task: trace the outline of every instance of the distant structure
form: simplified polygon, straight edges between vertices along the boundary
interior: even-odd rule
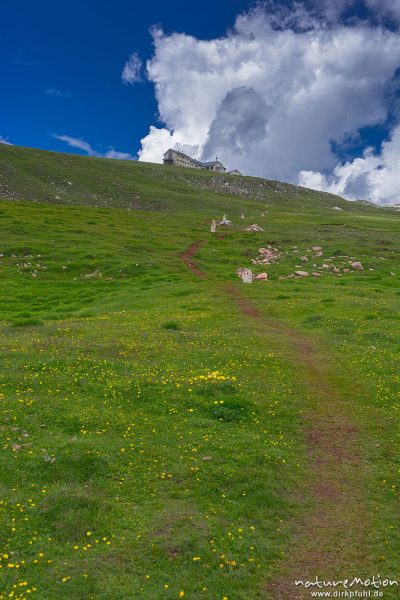
[[[202,162],[192,158],[179,150],[170,149],[163,155],[163,161],[165,165],[179,166],[199,169],[221,173],[226,173],[226,167],[219,161],[217,156],[215,161],[206,162]],[[237,169],[229,172],[227,174],[242,175]]]

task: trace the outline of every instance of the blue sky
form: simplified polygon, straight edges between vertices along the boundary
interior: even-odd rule
[[[2,88],[0,98],[0,141],[51,150],[159,162],[168,146],[178,148],[197,158],[209,160],[217,154],[229,168],[238,168],[246,174],[278,179],[340,194],[350,199],[365,198],[383,204],[399,202],[400,176],[400,1],[391,0],[266,0],[255,3],[247,0],[159,1],[136,2],[95,0],[17,1],[4,4],[1,15],[0,58]],[[130,77],[123,81],[123,68]],[[138,77],[135,66],[141,65]]]
[[[146,82],[133,86],[124,85],[121,79],[122,68],[131,53],[138,52],[144,61],[152,55],[152,39],[148,29],[160,23],[166,32],[181,31],[206,39],[222,35],[233,23],[237,14],[248,7],[251,3],[241,0],[204,0],[192,3],[183,0],[138,2],[116,0],[112,2],[101,0],[38,0],[22,2],[17,0],[2,4],[0,47],[2,90],[0,100],[0,135],[15,144],[54,150],[66,150],[65,144],[51,136],[57,134],[86,139],[99,153],[111,148],[135,154],[140,146],[140,139],[147,133],[149,124],[156,123],[157,107],[152,83]],[[83,152],[69,147],[69,151]]]

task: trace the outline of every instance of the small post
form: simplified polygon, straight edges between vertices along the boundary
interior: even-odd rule
[[[210,233],[211,231],[211,233],[215,233],[216,231],[216,220],[213,219],[211,223]]]

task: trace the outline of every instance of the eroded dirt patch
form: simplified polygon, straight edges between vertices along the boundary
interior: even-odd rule
[[[187,266],[191,270],[193,274],[200,278],[205,278],[206,276],[204,272],[199,268],[196,262],[193,257],[201,246],[205,243],[201,240],[193,243],[184,251],[179,255],[181,259]]]

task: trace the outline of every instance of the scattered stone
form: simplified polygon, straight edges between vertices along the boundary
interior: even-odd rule
[[[221,221],[217,224],[224,226],[229,226],[233,223],[231,221],[227,219],[225,214],[224,213],[222,221]]]
[[[280,276],[279,275],[278,280],[286,280],[286,277],[284,276]]]
[[[310,274],[314,277],[321,277],[322,275],[321,273],[314,271]]]
[[[267,280],[268,278],[268,274],[265,272],[259,274],[254,278],[257,280]]]
[[[320,252],[324,249],[320,246],[318,245],[315,246],[313,246],[312,249],[314,252]]]
[[[264,231],[263,228],[256,224],[253,224],[249,226],[245,228],[244,227],[244,231],[253,231],[260,232]]]
[[[295,271],[295,275],[299,276],[300,277],[305,277],[309,276],[309,273],[308,272],[299,270],[300,271]]]
[[[308,262],[308,257],[306,256],[303,256],[299,257],[302,262]]]
[[[54,463],[56,459],[55,458],[54,456],[50,456],[45,449],[42,449],[43,457],[45,462]]]
[[[91,278],[102,277],[100,270],[97,270],[92,273],[86,274],[83,275],[84,278]]]
[[[357,261],[351,263],[351,266],[353,270],[364,270],[362,265],[361,262]]]
[[[343,271],[344,272],[346,273],[351,271],[352,270],[348,268],[344,268]]]
[[[239,277],[241,278],[243,283],[252,283],[253,278],[253,274],[251,270],[247,268],[243,267],[239,267],[236,272]]]
[[[321,251],[317,251],[319,252],[315,252],[315,257],[319,257],[323,256],[323,252]]]
[[[270,246],[266,247],[268,248],[260,248],[258,251],[259,256],[255,259],[252,259],[252,263],[255,264],[269,264],[277,260],[279,256],[277,251],[273,248]]]
[[[216,220],[212,220],[210,230],[211,233],[215,233],[216,231]]]
[[[13,444],[12,446],[12,450],[14,451],[18,451],[24,448],[25,447],[30,447],[33,445],[30,443],[25,443],[23,444]]]
[[[286,277],[289,278],[294,278],[295,276],[294,272],[293,274],[290,274]]]

